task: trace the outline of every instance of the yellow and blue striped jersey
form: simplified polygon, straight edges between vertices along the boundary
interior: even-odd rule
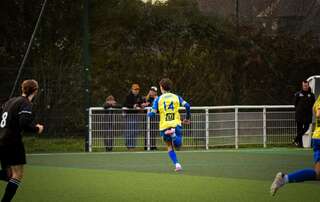
[[[175,127],[179,125],[180,127],[181,125],[181,121],[180,117],[179,108],[181,106],[185,106],[187,110],[187,114],[190,114],[190,105],[179,96],[175,94],[167,92],[158,97],[154,102],[152,109],[152,112],[159,112],[160,116],[159,130],[163,130]]]
[[[320,117],[316,117],[316,121],[315,130],[314,130],[312,138],[319,139],[320,139]],[[320,110],[320,95],[319,95],[315,103],[313,108],[315,113],[316,113],[317,110]]]

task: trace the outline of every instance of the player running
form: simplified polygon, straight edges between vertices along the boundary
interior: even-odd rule
[[[175,171],[179,171],[182,170],[181,164],[179,162],[175,153],[174,148],[180,148],[182,144],[182,129],[180,116],[179,111],[179,106],[184,106],[186,110],[186,119],[183,120],[183,123],[188,124],[190,123],[190,105],[179,96],[169,92],[172,88],[172,81],[167,78],[163,78],[159,84],[162,95],[157,98],[154,102],[151,112],[148,113],[148,116],[152,118],[158,111],[160,115],[160,124],[159,122],[160,135],[166,143],[168,151],[169,156],[175,166]]]
[[[42,133],[44,128],[43,125],[35,124],[32,112],[32,101],[38,91],[38,83],[34,80],[25,80],[22,84],[22,96],[12,98],[5,103],[0,109],[0,163],[1,161],[0,180],[8,182],[1,202],[7,202],[12,200],[20,184],[23,177],[23,165],[26,164],[26,158],[24,146],[21,135],[22,131]]]
[[[312,138],[312,142],[314,153],[314,160],[315,164],[314,169],[306,169],[300,170],[290,174],[285,174],[281,172],[277,173],[273,182],[270,189],[270,194],[275,195],[278,190],[283,186],[288,183],[293,183],[307,181],[312,181],[319,180],[320,178],[320,96],[318,96],[318,98],[314,105],[313,109],[315,113],[316,117],[316,125]]]

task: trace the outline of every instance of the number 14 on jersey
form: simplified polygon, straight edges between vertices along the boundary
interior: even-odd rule
[[[166,103],[165,101],[164,104],[164,111],[167,111],[165,110],[170,109],[173,111],[174,109],[174,105],[172,100],[171,102],[168,107],[169,108],[167,108]]]

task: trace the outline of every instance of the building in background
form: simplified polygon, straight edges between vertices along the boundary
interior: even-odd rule
[[[307,1],[303,0],[198,0],[200,11],[209,15],[215,15],[228,18],[232,18],[238,21],[242,24],[247,25],[254,24],[265,28],[271,32],[286,31],[299,34],[300,33],[310,32],[320,33],[320,0],[311,0]]]

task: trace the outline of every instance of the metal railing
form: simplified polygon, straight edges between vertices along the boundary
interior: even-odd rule
[[[200,149],[208,149],[221,146],[231,146],[237,148],[242,145],[261,145],[265,147],[270,144],[290,144],[296,133],[296,128],[294,106],[288,105],[279,105],[277,106],[225,106],[203,107],[191,107],[191,125],[183,125],[183,148]],[[111,109],[107,110],[101,107],[92,107],[89,111],[89,151],[100,148],[109,151],[121,148],[128,148],[129,150],[135,148],[143,148],[146,150],[151,150],[165,146],[159,134],[158,123],[160,117],[150,118],[147,117],[147,110],[133,111],[134,110]],[[181,109],[181,116],[185,116],[183,108]]]

